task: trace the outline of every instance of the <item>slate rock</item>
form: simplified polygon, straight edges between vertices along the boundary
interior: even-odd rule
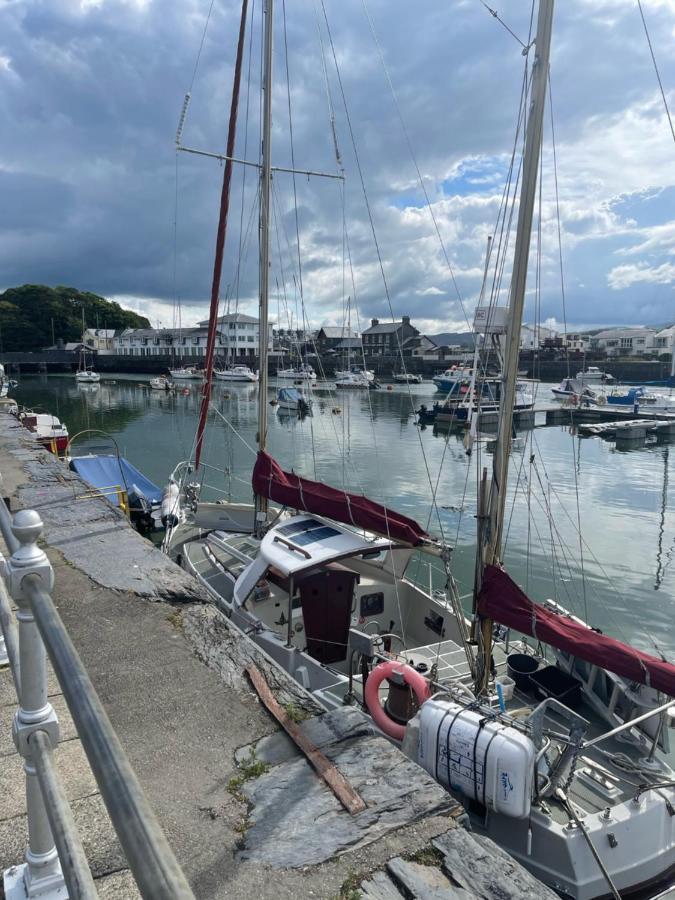
[[[482,900],[556,900],[557,895],[532,875],[512,857],[487,837],[470,833],[458,827],[436,838],[431,842],[444,856],[442,867],[445,873],[456,885],[474,893]]]
[[[384,738],[373,736],[344,741],[324,746],[323,751],[366,802],[367,809],[352,817],[304,758],[278,765],[262,776],[244,785],[241,789],[251,803],[250,824],[241,857],[278,868],[314,865],[340,854],[366,846],[392,831],[426,817],[445,813],[456,806],[456,801],[421,769]]]
[[[477,900],[477,895],[472,891],[456,885],[452,884],[440,869],[432,865],[424,865],[407,861],[397,857],[387,862],[387,869],[394,882],[402,887],[404,896],[413,897],[417,900]]]
[[[386,873],[382,872],[376,872],[372,877],[360,885],[360,890],[363,900],[402,900],[402,895]]]
[[[372,735],[376,733],[371,720],[359,709],[352,707],[344,707],[307,719],[299,724],[299,728],[318,750],[329,744]],[[253,752],[255,759],[272,766],[297,758],[302,752],[285,732],[281,731],[265,737],[255,743],[246,745],[235,752],[235,759],[238,764],[247,760]]]

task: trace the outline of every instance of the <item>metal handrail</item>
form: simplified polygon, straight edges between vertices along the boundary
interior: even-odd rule
[[[21,585],[29,600],[35,620],[77,729],[81,741],[112,822],[142,896],[151,900],[194,900],[194,896],[157,820],[145,797],[97,694],[49,594],[45,592],[39,575],[25,575]]]
[[[12,527],[12,519],[10,511],[4,501],[0,497],[0,531],[10,554],[19,549],[20,544],[13,532]]]
[[[16,621],[12,611],[10,598],[5,585],[4,579],[0,577],[0,633],[4,634],[5,646],[17,696],[20,702],[21,698],[20,659]],[[1,500],[0,504],[4,506]]]
[[[33,751],[33,756],[45,808],[61,863],[62,873],[68,889],[69,900],[94,900],[98,897],[87,859],[74,820],[70,806],[53,763],[50,739],[46,732],[39,730],[31,735],[29,741]]]

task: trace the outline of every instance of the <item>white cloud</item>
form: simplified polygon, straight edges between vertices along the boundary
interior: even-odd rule
[[[206,317],[222,169],[204,160],[180,157],[176,282],[173,278],[174,133],[183,95],[189,84],[207,12],[203,0],[64,0],[60,4],[4,3],[0,74],[11,46],[11,73],[0,93],[0,127],[13,138],[0,147],[0,266],[7,284],[31,281],[73,285],[115,297],[165,324],[173,319],[172,295],[181,294],[186,324]],[[570,0],[556,9],[552,66],[567,312],[569,321],[628,320],[639,309],[659,322],[672,298],[667,277],[674,244],[672,143],[634,0]],[[346,0],[329,15],[389,292],[386,296],[332,65],[328,59],[337,134],[346,169],[346,216],[356,285],[343,261],[342,208],[333,182],[298,179],[300,239],[307,314],[313,322],[342,322],[348,295],[363,322],[371,317],[408,314],[431,333],[467,328],[364,16],[361,0]],[[482,279],[486,239],[494,227],[513,139],[523,61],[516,43],[478,4],[432,0],[420,8],[372,0],[371,13],[439,229],[470,319]],[[309,3],[289,7],[290,59],[297,165],[333,170],[334,159],[316,30]],[[239,4],[233,0],[215,4],[194,87],[185,140],[200,147],[223,147]],[[272,315],[300,317],[292,185],[282,174],[276,176]],[[546,123],[542,199],[542,316],[562,317],[549,122]],[[643,0],[665,86],[675,84],[675,57],[668,51],[675,20],[675,0]],[[240,284],[241,308],[254,313],[257,307],[256,214],[251,212],[256,177],[249,169],[243,219],[253,219]],[[238,247],[242,172],[235,170],[223,285],[233,282]],[[258,146],[257,67],[254,60],[249,131],[242,97],[237,148],[255,157]],[[281,80],[275,93],[274,154],[279,165],[290,163],[285,90]],[[511,4],[507,20],[517,33],[527,33],[530,5]],[[276,40],[276,73],[284,79],[283,41]],[[632,288],[630,299],[614,294],[627,279]],[[634,266],[614,266],[627,257]]]
[[[662,284],[675,284],[675,265],[668,263],[664,263],[658,266],[651,267],[646,264],[634,264],[615,267],[608,273],[608,285],[613,290],[621,290],[639,283]]]

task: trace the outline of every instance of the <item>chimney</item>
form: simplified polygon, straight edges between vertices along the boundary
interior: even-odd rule
[[[402,324],[405,325],[410,325],[410,317],[408,316],[402,316]]]
[[[379,319],[375,318],[374,318],[372,319],[371,320],[371,326],[373,327],[379,325]]]

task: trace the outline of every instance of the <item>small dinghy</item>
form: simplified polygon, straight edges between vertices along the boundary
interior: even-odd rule
[[[143,534],[155,529],[155,513],[159,513],[162,496],[162,491],[127,460],[123,457],[113,454],[107,455],[92,454],[71,458],[69,465],[90,487],[101,494],[115,507],[124,508],[135,527]]]

